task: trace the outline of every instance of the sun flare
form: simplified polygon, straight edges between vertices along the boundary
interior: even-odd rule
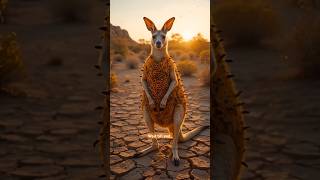
[[[184,32],[182,33],[183,39],[187,41],[192,39],[193,35],[191,32]]]

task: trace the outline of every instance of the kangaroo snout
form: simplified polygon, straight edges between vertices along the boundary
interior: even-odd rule
[[[163,44],[159,41],[156,41],[156,46],[157,48],[161,48],[161,44]]]

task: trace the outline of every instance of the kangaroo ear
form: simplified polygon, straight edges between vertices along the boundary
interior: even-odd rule
[[[148,30],[152,32],[156,30],[156,28],[154,24],[151,20],[146,17],[143,17],[143,19],[145,23]]]
[[[163,31],[167,32],[171,30],[173,23],[175,19],[175,17],[173,17],[171,18],[165,22],[162,28],[162,32]]]

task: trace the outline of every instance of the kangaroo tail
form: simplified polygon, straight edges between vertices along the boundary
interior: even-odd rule
[[[200,132],[209,127],[210,126],[200,126],[202,127],[198,127],[186,133],[182,133],[182,131],[180,131],[179,140],[179,142],[185,142],[189,140],[200,133]]]

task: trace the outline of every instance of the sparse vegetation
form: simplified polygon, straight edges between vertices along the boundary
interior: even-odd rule
[[[288,54],[289,60],[293,60],[299,68],[300,71],[299,76],[306,78],[318,78],[318,73],[320,69],[320,16],[316,16],[312,15],[312,17],[306,16],[299,21],[293,32],[289,38],[289,42],[285,45],[287,54]]]
[[[210,68],[205,68],[200,74],[200,79],[202,83],[203,86],[210,86]]]
[[[143,52],[138,55],[140,56],[138,56],[141,62],[144,62],[147,56],[146,53]]]
[[[138,58],[135,56],[131,56],[127,59],[126,64],[129,69],[134,69],[138,68],[139,62],[140,62]]]
[[[204,64],[210,64],[210,51],[208,50],[203,50],[205,51],[201,51],[200,56],[200,62]]]
[[[111,49],[115,51],[114,52],[115,54],[119,54],[123,56],[125,58],[126,58],[129,52],[129,50],[127,45],[125,41],[126,40],[124,40],[118,39],[120,40],[112,41],[111,45]]]
[[[274,37],[278,32],[280,26],[278,14],[275,11],[267,1],[259,0],[230,0],[221,2],[215,6],[215,8],[213,12],[216,20],[217,25],[223,29],[223,35],[227,40],[228,38],[227,45],[254,46],[261,45],[263,41]]]
[[[10,34],[1,35],[0,33],[0,87],[2,87],[12,82],[20,79],[25,75],[23,62],[22,61],[19,47],[17,42],[16,35],[15,33],[8,33]]]
[[[188,60],[189,58],[190,57],[186,54],[184,54],[180,56],[179,60],[183,61],[184,60]]]
[[[117,77],[115,73],[111,73],[110,78],[110,85],[111,89],[116,87],[118,83]]]
[[[142,46],[138,45],[134,46],[129,46],[129,49],[133,52],[137,54],[141,52],[143,48]]]
[[[201,33],[198,33],[197,35],[193,37],[191,41],[190,40],[189,45],[191,49],[195,54],[197,56],[199,55],[201,51],[208,49],[209,49],[210,45],[207,39],[205,39]]]
[[[185,60],[177,62],[177,67],[180,72],[182,76],[191,76],[195,73],[197,72],[197,66],[194,61],[188,60]]]
[[[112,59],[114,60],[112,61],[121,62],[125,59],[124,58],[121,54],[114,54]]]
[[[90,0],[55,0],[50,3],[50,9],[54,17],[58,18],[59,21],[70,23],[79,22],[85,22],[90,20],[91,10],[92,5]]]

